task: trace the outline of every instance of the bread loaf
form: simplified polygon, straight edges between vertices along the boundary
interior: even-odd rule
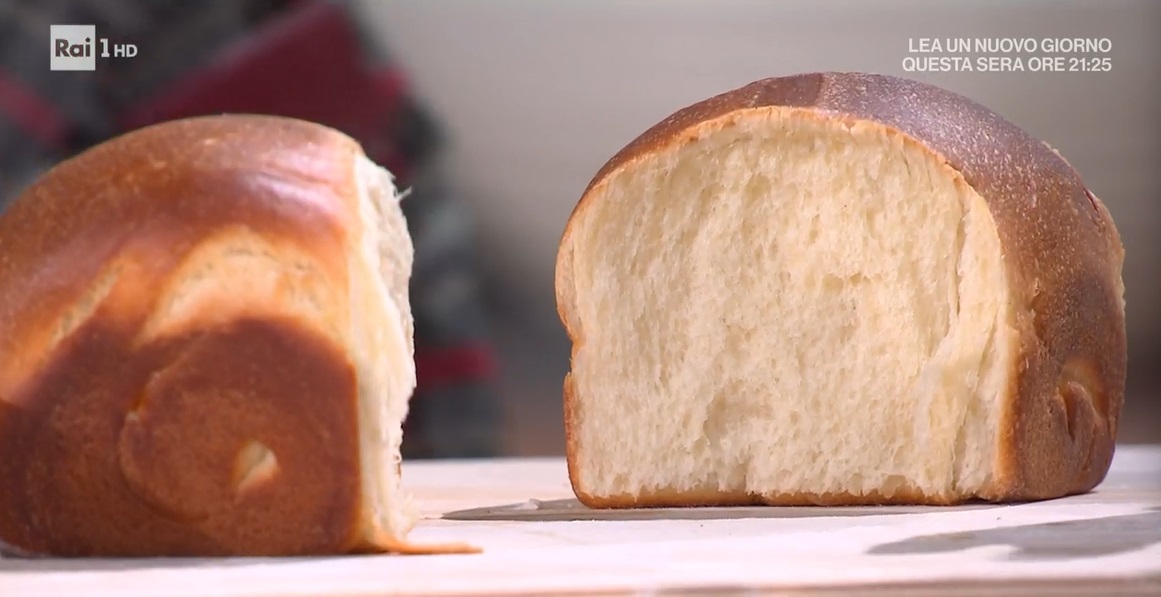
[[[560,244],[555,281],[559,315],[573,343],[571,369],[563,384],[569,473],[576,495],[588,506],[951,504],[972,500],[1010,501],[1046,499],[1091,490],[1109,470],[1124,394],[1126,355],[1121,243],[1109,212],[1059,153],[986,108],[954,93],[911,80],[856,73],[820,73],[759,81],[682,109],[635,139],[599,170],[572,213]]]
[[[0,541],[23,553],[75,556],[296,555],[419,550],[405,541],[416,512],[399,486],[401,427],[416,380],[408,289],[413,249],[390,174],[367,159],[356,142],[336,131],[297,120],[258,116],[215,116],[170,122],[136,131],[88,150],[47,172],[0,216]]]

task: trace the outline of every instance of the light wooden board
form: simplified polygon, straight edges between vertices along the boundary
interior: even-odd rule
[[[424,517],[412,537],[421,542],[470,542],[486,550],[480,555],[402,557],[390,556],[281,560],[178,560],[122,561],[0,560],[0,597],[263,597],[476,594],[626,593],[653,594],[701,590],[716,594],[829,594],[851,589],[860,594],[996,594],[1000,595],[1079,594],[1161,594],[1161,446],[1120,448],[1107,481],[1092,494],[1036,504],[948,508],[755,508],[593,512],[580,507],[571,497],[564,460],[550,459],[406,464],[405,483],[423,505]]]

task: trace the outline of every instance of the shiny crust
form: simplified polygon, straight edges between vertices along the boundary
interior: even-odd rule
[[[1127,353],[1121,273],[1124,251],[1108,209],[1085,186],[1077,172],[1056,151],[979,104],[951,92],[919,82],[886,76],[851,73],[815,73],[759,81],[682,109],[633,140],[600,169],[578,203],[565,230],[557,260],[556,290],[559,314],[576,352],[583,341],[583,331],[573,319],[570,263],[571,227],[576,217],[607,184],[610,176],[651,154],[684,144],[758,110],[793,109],[801,116],[883,126],[917,143],[950,165],[986,201],[995,222],[1014,299],[1011,322],[1017,343],[1016,358],[1010,362],[1012,385],[1004,391],[996,478],[974,498],[1003,502],[1044,499],[1089,491],[1103,480],[1111,464],[1119,416],[1123,407]],[[575,469],[578,447],[572,437],[576,396],[570,379],[565,377],[564,400],[570,477],[579,500],[592,507],[770,504],[855,504],[849,496],[787,495],[761,497],[671,493],[647,496],[592,496],[578,485]],[[944,504],[947,500],[905,491],[895,502]],[[887,503],[870,495],[857,503]]]
[[[122,136],[56,166],[0,215],[0,541],[19,551],[71,556],[289,555],[342,553],[357,547],[360,508],[356,373],[341,340],[345,308],[304,320],[277,295],[267,302],[239,307],[230,296],[249,281],[224,279],[174,325],[150,328],[186,259],[203,245],[239,230],[268,243],[275,259],[307,255],[318,284],[345,299],[347,280],[345,248],[356,228],[354,162],[360,151],[356,143],[332,130],[294,120],[252,116],[221,116],[166,123]],[[235,459],[247,442],[258,442],[276,454],[278,472],[239,487]]]

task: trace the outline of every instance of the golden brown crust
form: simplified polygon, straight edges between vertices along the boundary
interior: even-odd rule
[[[294,120],[251,116],[223,116],[166,123],[125,135],[60,164],[27,191],[0,217],[0,528],[0,541],[24,551],[72,556],[261,555],[342,553],[356,545],[360,508],[356,373],[331,330],[292,316],[280,300],[252,306],[245,315],[223,320],[215,315],[228,305],[229,287],[247,282],[233,279],[194,308],[179,327],[151,335],[146,328],[188,256],[224,230],[243,229],[295,255],[309,255],[314,275],[346,295],[345,247],[355,223],[354,141],[328,129]],[[239,455],[249,445],[272,452],[260,475],[250,475]]]
[[[290,321],[240,321],[223,328],[133,348],[125,330],[98,316],[74,335],[45,371],[13,397],[22,407],[0,404],[0,512],[0,533],[6,542],[32,552],[68,556],[118,556],[342,553],[352,542],[359,511],[359,478],[354,373],[340,349]],[[230,475],[237,453],[250,441],[258,441],[276,454],[278,470],[272,478],[240,489]]]
[[[853,73],[816,73],[759,81],[682,109],[632,141],[597,172],[572,214],[580,212],[612,174],[653,153],[693,140],[709,121],[741,118],[747,111],[777,107],[806,109],[815,116],[849,122],[868,121],[900,132],[948,162],[987,203],[996,225],[1014,298],[1017,357],[1011,362],[1013,386],[1000,398],[1004,400],[997,477],[979,497],[999,501],[1042,499],[1089,491],[1102,481],[1112,461],[1118,419],[1123,405],[1127,354],[1121,279],[1123,248],[1108,210],[1083,184],[1077,172],[1053,149],[977,103],[934,86],[894,77]],[[557,276],[558,311],[576,352],[583,343],[583,332],[573,320],[571,290],[567,289],[571,217],[561,242]],[[573,392],[565,388],[565,413],[575,411]],[[569,437],[569,464],[575,462],[576,444]],[[604,506],[630,505],[623,500],[608,499]],[[819,496],[789,496],[786,501],[811,500]],[[931,496],[917,496],[916,502],[941,501]],[[598,500],[586,495],[580,498],[595,505]]]

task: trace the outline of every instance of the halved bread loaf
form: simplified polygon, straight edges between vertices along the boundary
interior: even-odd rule
[[[1110,464],[1124,394],[1126,347],[1122,278],[1123,249],[1109,213],[1060,154],[987,109],[952,92],[905,79],[852,73],[824,73],[763,80],[682,109],[634,140],[597,173],[569,219],[557,258],[556,290],[559,314],[574,346],[564,391],[570,479],[581,502],[596,507],[764,504],[951,504],[973,499],[1004,501],[1050,498],[1090,490],[1102,480]]]
[[[416,381],[408,287],[414,251],[391,175],[367,159],[355,141],[331,129],[298,120],[256,116],[219,116],[176,121],[142,129],[102,144],[50,170],[0,216],[0,541],[22,552],[75,556],[281,555],[417,550],[405,540],[416,513],[399,483],[401,428]]]

